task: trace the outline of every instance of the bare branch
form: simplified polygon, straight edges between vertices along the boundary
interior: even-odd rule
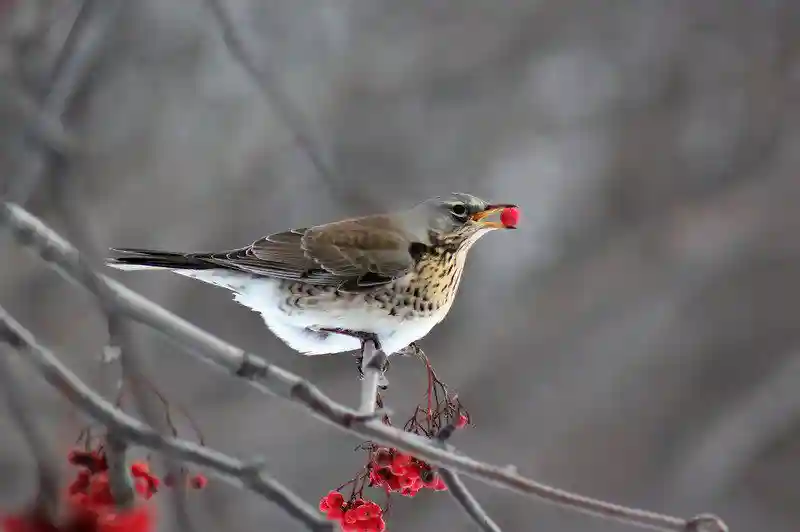
[[[9,350],[7,346],[0,345],[0,389],[5,395],[10,413],[25,437],[32,453],[36,460],[38,475],[38,491],[36,503],[36,510],[49,518],[51,523],[58,513],[60,490],[58,468],[53,459],[53,449],[47,444],[47,439],[34,417],[26,413],[30,410],[30,405],[26,405],[20,379],[16,378],[16,370],[6,354]]]
[[[438,471],[448,488],[449,492],[452,496],[466,512],[469,517],[475,522],[482,531],[487,532],[501,532],[500,527],[493,521],[466,487],[458,474],[451,471],[445,468],[440,468]]]
[[[112,434],[144,447],[160,451],[175,459],[205,467],[236,486],[243,486],[262,495],[278,505],[294,518],[306,525],[310,530],[331,531],[331,524],[319,517],[317,510],[303,501],[287,488],[265,473],[261,468],[211,449],[181,439],[164,436],[154,429],[119,410],[90,388],[57,359],[54,354],[36,341],[32,335],[0,306],[0,339],[15,348],[23,358],[33,364],[46,380],[76,407],[107,427]]]
[[[307,381],[298,376],[264,361],[194,326],[120,284],[81,266],[77,252],[39,220],[18,206],[6,203],[0,206],[0,221],[9,225],[19,242],[37,251],[39,255],[72,282],[91,288],[98,281],[109,287],[115,305],[125,314],[162,332],[215,366],[246,379],[249,384],[262,392],[282,397],[305,406],[317,417],[348,433],[401,450],[439,467],[448,468],[490,484],[575,511],[650,529],[681,532],[697,529],[697,521],[622,506],[583,496],[546,485],[519,475],[514,467],[501,467],[477,461],[464,455],[454,453],[452,447],[441,448],[425,439],[383,424],[380,420],[382,413],[366,416],[330,399]],[[716,518],[720,528],[725,525]],[[703,517],[703,524],[710,518]]]
[[[448,488],[448,491],[451,495],[465,511],[468,516],[475,522],[482,531],[487,532],[501,532],[500,528],[490,517],[471,493],[463,482],[458,474],[446,468],[439,468],[438,471]],[[457,427],[453,424],[447,424],[438,434],[436,440],[440,445],[445,445],[445,443],[454,433]]]
[[[84,0],[80,10],[61,51],[56,61],[56,65],[50,77],[49,86],[41,103],[40,116],[46,117],[47,121],[58,121],[66,110],[72,97],[81,85],[100,54],[104,49],[102,45],[123,4],[120,0]],[[46,156],[29,159],[26,168],[9,183],[8,197],[24,204],[43,178],[54,164],[53,158],[61,159],[60,149],[48,143]]]
[[[219,0],[204,0],[207,6],[211,12],[216,23],[220,29],[223,40],[229,52],[233,57],[244,69],[261,92],[268,105],[272,107],[292,133],[295,142],[303,151],[325,182],[331,187],[335,184],[334,173],[321,155],[321,151],[313,142],[307,132],[307,121],[300,111],[293,105],[290,98],[281,88],[274,75],[267,66],[257,67],[248,52],[246,42],[240,34]]]

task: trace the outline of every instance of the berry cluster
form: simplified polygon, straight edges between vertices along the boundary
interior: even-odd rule
[[[368,441],[356,448],[368,452],[368,462],[356,476],[330,493],[320,501],[320,510],[331,520],[338,521],[345,532],[381,532],[385,530],[385,518],[390,509],[391,495],[398,494],[407,497],[415,497],[421,490],[444,491],[449,488],[431,464],[399,450]],[[413,414],[403,426],[403,431],[420,437],[438,441],[447,440],[454,432],[467,426],[471,422],[468,414],[461,404],[456,394],[450,393],[442,381],[438,379],[427,358],[422,355],[427,371],[428,382],[425,401],[416,407]],[[369,487],[378,488],[385,492],[388,501],[383,510],[375,503],[364,498],[364,490]],[[348,485],[352,489],[349,501],[339,493]],[[375,402],[378,408],[383,408],[383,398],[379,393]],[[392,426],[392,420],[384,413],[383,423]]]
[[[110,493],[106,496],[101,494],[108,492],[108,464],[104,450],[100,449],[86,451],[74,450],[69,453],[68,460],[71,464],[82,468],[79,472],[77,477],[68,488],[69,495],[85,495],[90,498],[98,497],[107,504],[113,504]],[[136,492],[146,500],[150,499],[157,492],[162,480],[151,471],[148,463],[144,461],[138,461],[131,464],[130,470]],[[203,489],[207,483],[207,478],[201,474],[197,474],[190,477],[185,477],[187,485],[196,489]],[[175,480],[172,474],[167,474],[163,480],[163,484],[168,487],[175,486]]]
[[[376,502],[356,497],[346,503],[343,496],[339,491],[332,491],[320,500],[319,508],[321,512],[326,513],[328,520],[335,521],[340,524],[342,532],[384,532],[387,527],[383,518],[383,510]]]
[[[67,488],[66,511],[64,519],[55,524],[38,509],[0,519],[0,530],[7,532],[150,532],[155,529],[153,507],[145,503],[157,492],[162,480],[151,471],[147,461],[137,461],[131,464],[130,472],[137,499],[130,508],[120,508],[115,503],[111,488],[108,460],[101,446],[93,450],[74,450],[67,455],[69,463],[79,468],[77,475]],[[204,487],[207,481],[201,474],[186,479],[189,485],[198,488]],[[170,485],[170,478],[164,478],[164,485]]]
[[[370,485],[383,488],[388,492],[399,492],[402,496],[413,497],[422,489],[426,488],[438,491],[445,491],[447,487],[441,477],[425,462],[392,448],[379,447],[371,452],[371,460],[369,466],[369,473]]]

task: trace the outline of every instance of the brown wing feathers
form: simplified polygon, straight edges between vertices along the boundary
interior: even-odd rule
[[[224,268],[260,275],[290,280],[299,280],[320,285],[336,286],[344,290],[362,290],[386,283],[408,272],[414,262],[408,249],[411,243],[407,237],[381,217],[374,217],[341,221],[308,229],[296,229],[267,236],[246,247],[217,253],[178,253],[128,248],[114,250],[124,255],[113,260],[118,263],[173,268],[197,269]]]

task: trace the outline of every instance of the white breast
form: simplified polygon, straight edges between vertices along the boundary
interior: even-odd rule
[[[334,299],[333,292],[314,297],[315,304],[301,308],[286,308],[287,292],[281,288],[281,281],[269,278],[256,278],[224,270],[174,270],[179,274],[231,290],[237,302],[261,314],[268,328],[292,349],[306,355],[321,355],[360,350],[360,341],[355,338],[337,334],[328,334],[317,332],[320,328],[339,328],[377,334],[386,353],[394,353],[425,336],[447,313],[446,307],[429,316],[410,318],[390,315],[386,310],[367,304],[363,294],[351,294],[347,297]]]

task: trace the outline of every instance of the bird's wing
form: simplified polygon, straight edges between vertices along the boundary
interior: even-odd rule
[[[226,252],[195,256],[200,259],[255,274],[307,282],[319,285],[336,286],[345,291],[359,291],[386,284],[408,272],[414,263],[410,250],[412,241],[408,235],[393,226],[385,216],[370,216],[336,222],[305,229],[297,229],[266,236],[247,247]]]

